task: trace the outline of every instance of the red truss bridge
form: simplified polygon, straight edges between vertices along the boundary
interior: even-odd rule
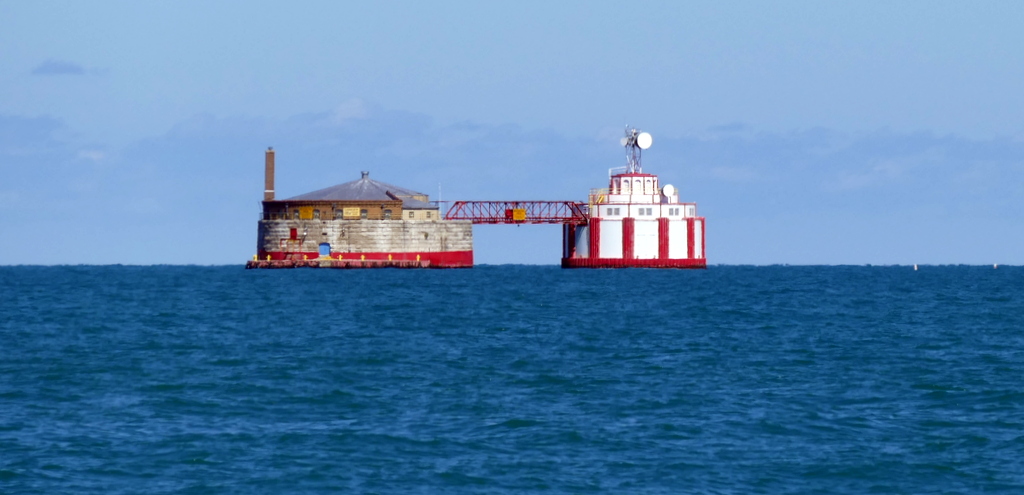
[[[589,219],[587,204],[573,201],[455,201],[445,216],[445,220],[469,220],[476,224],[586,224]]]

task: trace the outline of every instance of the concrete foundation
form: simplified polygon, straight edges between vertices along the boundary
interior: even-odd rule
[[[455,267],[472,266],[472,224],[468,221],[353,220],[352,220],[261,220],[259,224],[257,252],[255,259],[249,264],[251,268],[285,268],[313,265],[295,262],[319,260],[335,262],[317,264],[317,266],[346,268],[388,266],[417,267]],[[286,260],[292,263],[278,263]]]

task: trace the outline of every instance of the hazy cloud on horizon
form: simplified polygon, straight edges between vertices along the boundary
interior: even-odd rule
[[[45,76],[74,75],[82,75],[87,72],[81,65],[71,62],[51,59],[45,61],[34,68],[31,72],[32,75]]]

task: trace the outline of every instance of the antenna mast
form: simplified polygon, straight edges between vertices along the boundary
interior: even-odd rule
[[[642,150],[647,149],[651,146],[653,140],[650,134],[646,132],[641,132],[635,128],[631,128],[627,126],[625,132],[625,136],[620,141],[622,145],[626,148],[627,165],[626,170],[627,173],[642,173],[642,167],[641,160]]]

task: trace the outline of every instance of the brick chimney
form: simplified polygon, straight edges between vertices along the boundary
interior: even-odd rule
[[[265,182],[264,201],[273,201],[275,198],[274,184],[275,162],[275,153],[272,147],[268,147],[265,157]]]

